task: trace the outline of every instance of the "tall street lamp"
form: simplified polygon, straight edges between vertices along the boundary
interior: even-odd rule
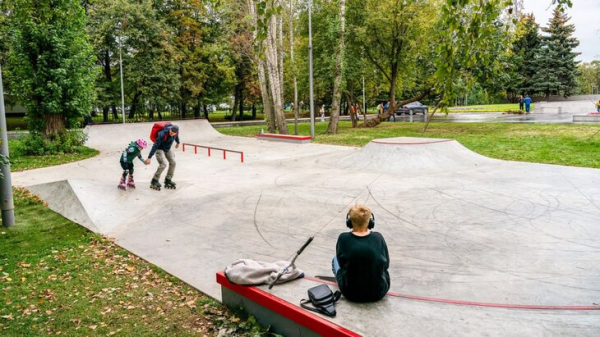
[[[312,31],[311,20],[312,4],[312,0],[309,0],[308,9],[308,19],[309,19],[308,23],[309,27],[308,26],[309,34],[309,66],[310,100],[310,108],[311,130],[311,139],[315,139],[315,122],[314,109],[313,86],[313,66],[312,43]]]
[[[125,124],[125,118],[124,97],[124,91],[123,78],[122,57],[121,36],[118,36],[119,52],[120,75],[121,91],[121,100],[122,114],[123,124]],[[121,27],[121,22],[119,22],[119,27]],[[121,32],[121,30],[118,31]]]

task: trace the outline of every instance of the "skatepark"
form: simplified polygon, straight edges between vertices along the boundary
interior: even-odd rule
[[[182,143],[244,152],[223,155],[221,151],[188,146],[177,149],[176,190],[151,190],[148,185],[157,165],[135,162],[136,190],[121,191],[116,188],[121,172],[118,155],[131,140],[148,137],[152,123],[88,126],[89,146],[102,151],[99,156],[79,162],[13,174],[13,184],[26,187],[44,199],[52,209],[95,232],[111,237],[121,246],[215,298],[221,299],[221,288],[214,275],[239,257],[270,262],[288,260],[310,236],[315,238],[295,263],[309,278],[277,286],[268,292],[296,306],[314,283],[310,277],[330,274],[337,236],[345,230],[344,218],[351,204],[366,203],[376,215],[376,228],[387,240],[391,262],[391,294],[382,301],[370,304],[354,304],[343,299],[336,304],[338,317],[328,320],[357,334],[369,336],[465,335],[514,336],[551,335],[596,336],[600,330],[600,226],[600,170],[594,169],[494,160],[474,153],[453,140],[414,138],[376,139],[363,148],[313,144],[295,144],[221,135],[204,120],[178,122]]]

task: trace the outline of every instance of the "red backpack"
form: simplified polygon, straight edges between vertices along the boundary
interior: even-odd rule
[[[153,125],[150,136],[150,140],[153,142],[156,142],[158,133],[159,131],[164,130],[164,129],[166,125],[170,125],[173,123],[169,122],[158,122]],[[168,135],[165,135],[164,139],[162,140],[164,141],[166,140]]]

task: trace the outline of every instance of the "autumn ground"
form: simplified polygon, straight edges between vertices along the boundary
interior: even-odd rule
[[[23,189],[14,189],[17,226],[0,229],[0,336],[62,335],[67,336],[113,335],[122,336],[262,336],[271,335],[252,318],[230,311],[219,303],[153,265],[120,248],[111,240],[93,233],[50,210],[40,199]]]

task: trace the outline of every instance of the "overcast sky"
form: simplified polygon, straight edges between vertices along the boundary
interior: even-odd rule
[[[588,62],[595,60],[600,60],[600,0],[573,0],[573,7],[566,10],[567,15],[571,18],[570,23],[574,24],[576,29],[574,34],[581,44],[574,50],[581,53],[577,59],[581,61]],[[551,6],[552,0],[524,0],[524,13],[534,13],[536,21],[541,27],[546,27],[551,17],[555,6]]]

